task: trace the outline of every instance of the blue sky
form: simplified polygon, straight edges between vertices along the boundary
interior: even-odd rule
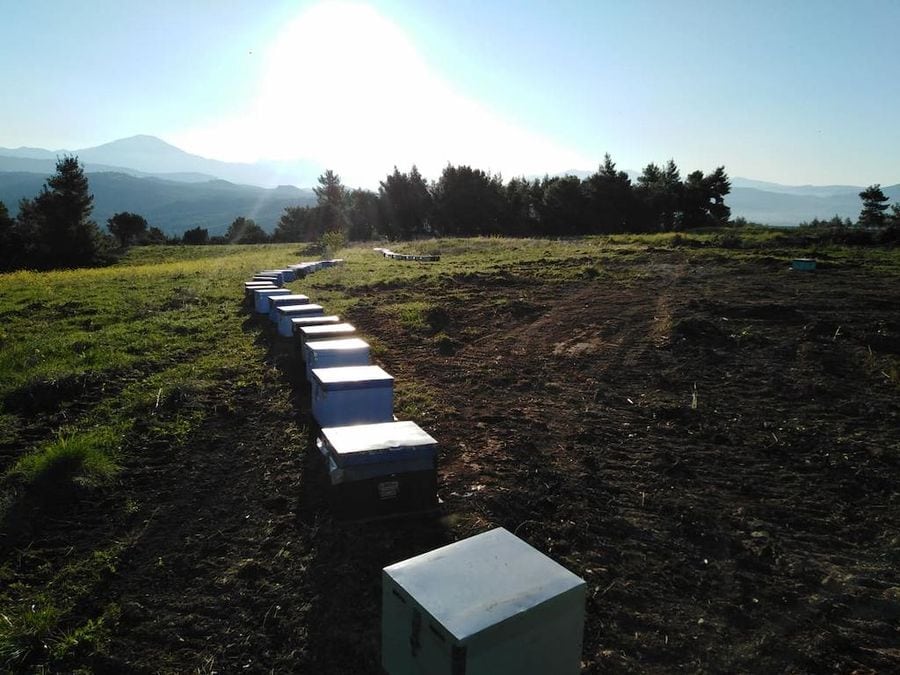
[[[796,184],[900,182],[900,125],[896,121],[900,107],[900,2],[893,0],[606,2],[526,2],[383,0],[371,3],[275,1],[156,0],[152,2],[0,0],[0,87],[5,94],[0,114],[0,147],[81,148],[140,133],[156,135],[197,154],[228,160],[311,158],[337,169],[348,182],[366,184],[415,161],[432,178],[450,160],[510,174],[594,168],[608,151],[622,168],[635,169],[673,157],[684,171],[724,166],[731,175]]]

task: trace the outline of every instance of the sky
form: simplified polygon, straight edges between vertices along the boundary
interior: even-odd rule
[[[892,184],[900,182],[900,38],[900,3],[896,0],[658,0],[512,1],[490,0],[375,0],[371,2],[324,2],[289,0],[156,0],[147,3],[112,0],[0,0],[0,147],[85,148],[136,134],[152,134],[195,154],[222,160],[307,159],[336,169],[349,185],[373,185],[396,165],[404,171],[415,162],[426,177],[436,178],[447,163],[466,164],[511,176],[595,169],[608,151],[621,169],[639,170],[649,163],[674,159],[684,173],[724,165],[729,175],[790,184]]]

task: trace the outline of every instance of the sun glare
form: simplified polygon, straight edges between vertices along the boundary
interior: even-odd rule
[[[593,161],[558,146],[544,138],[512,125],[476,102],[454,91],[426,62],[402,30],[366,4],[331,2],[310,7],[285,26],[266,54],[265,74],[249,105],[239,115],[180,136],[195,153],[216,147],[215,157],[225,159],[221,150],[228,148],[229,159],[309,159],[337,169],[348,184],[373,185],[396,165],[406,169],[415,162],[425,175],[436,177],[446,163],[464,163],[509,175],[592,165]]]

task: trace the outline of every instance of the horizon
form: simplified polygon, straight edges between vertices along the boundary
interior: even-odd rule
[[[8,104],[0,146],[82,150],[136,135],[154,136],[191,154],[226,162],[306,160],[336,170],[348,184],[373,186],[394,168],[414,165],[433,180],[447,164],[466,164],[507,177],[595,170],[608,151],[620,169],[639,172],[645,165],[673,158],[684,173],[724,166],[730,176],[791,186],[890,185],[900,182],[900,169],[887,150],[900,142],[900,131],[890,115],[900,101],[891,70],[900,53],[889,28],[900,18],[900,5],[878,0],[854,7],[824,2],[813,9],[760,2],[751,7],[694,2],[674,8],[655,2],[634,2],[627,7],[458,3],[448,8],[436,2],[275,2],[261,11],[251,2],[230,3],[227,8],[183,7],[171,0],[127,9],[98,1],[74,8],[43,0],[9,8],[10,24],[20,27],[0,48],[0,54],[23,67],[0,74],[4,89],[23,93]],[[100,40],[87,39],[99,26],[115,24],[116,31]],[[69,96],[71,116],[58,114],[60,94]],[[849,45],[845,50],[823,49],[832,44]],[[60,52],[74,55],[61,64]]]

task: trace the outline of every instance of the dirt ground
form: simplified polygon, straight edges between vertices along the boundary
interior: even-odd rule
[[[588,581],[583,672],[713,672],[883,673],[900,671],[900,387],[887,366],[900,352],[900,287],[864,269],[825,268],[813,273],[789,272],[781,262],[694,261],[677,251],[656,251],[621,268],[640,273],[552,283],[536,279],[527,266],[463,276],[442,276],[430,286],[367,287],[347,318],[383,346],[376,360],[419,398],[422,416],[415,420],[440,441],[438,516],[354,524],[334,523],[327,510],[323,471],[309,442],[308,398],[294,354],[235,302],[233,316],[269,348],[267,388],[230,392],[239,404],[216,409],[188,451],[148,446],[124,470],[119,489],[82,496],[7,539],[23,570],[100,542],[121,543],[124,551],[82,610],[87,618],[113,600],[122,609],[104,654],[76,653],[71,664],[103,672],[234,672],[379,673],[381,567],[495,526],[504,526]],[[403,299],[431,302],[430,329],[408,330],[383,308]],[[190,399],[183,406],[208,406],[215,401]]]

